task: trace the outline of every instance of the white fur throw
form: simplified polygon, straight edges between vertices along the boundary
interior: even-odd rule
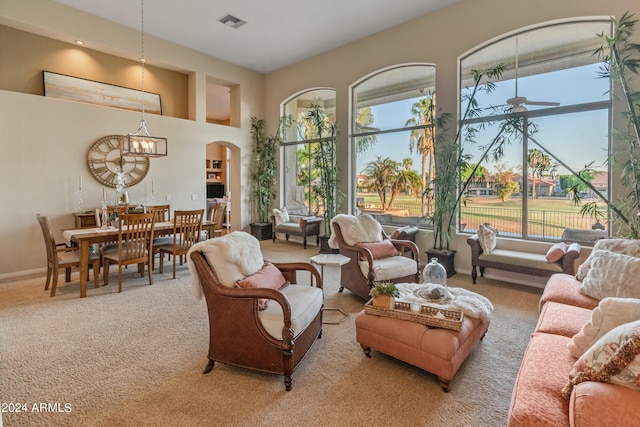
[[[353,246],[357,243],[368,242],[377,242],[382,240],[382,227],[370,214],[364,214],[357,216],[342,214],[338,214],[331,220],[332,230],[328,243],[330,247],[335,249],[339,248],[338,243],[333,232],[333,222],[338,223],[345,242],[349,245]]]
[[[446,289],[455,297],[451,303],[442,305],[430,303],[423,299],[415,295],[414,291],[418,290],[424,286],[423,284],[409,283],[401,283],[397,285],[400,295],[399,300],[409,302],[417,302],[424,305],[449,310],[463,312],[465,316],[481,319],[483,323],[489,322],[494,309],[492,304],[486,297],[463,288],[450,287]]]
[[[264,263],[259,242],[255,237],[248,233],[241,231],[235,231],[226,235],[200,242],[192,246],[187,256],[187,262],[192,278],[192,288],[197,298],[201,298],[202,294],[200,283],[192,261],[189,255],[194,251],[202,252],[210,265],[214,268],[216,274],[221,284],[228,287],[234,287],[237,281],[253,274],[260,270]]]
[[[592,259],[591,266],[578,291],[583,293],[599,300],[608,297],[617,297],[640,298],[640,286],[638,280],[640,276],[640,258],[613,252],[601,250],[593,250],[591,257]]]

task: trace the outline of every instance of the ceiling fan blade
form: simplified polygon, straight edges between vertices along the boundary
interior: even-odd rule
[[[516,96],[506,100],[506,103],[510,105],[518,105],[522,104],[527,103],[527,101],[526,97]]]
[[[559,102],[555,102],[535,101],[527,101],[523,102],[528,105],[547,106],[559,106],[560,104]]]

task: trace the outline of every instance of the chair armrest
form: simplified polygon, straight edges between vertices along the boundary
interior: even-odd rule
[[[70,247],[63,243],[59,244],[56,244],[56,252],[65,252],[78,251],[79,249],[80,248],[76,246]]]
[[[415,243],[409,240],[403,240],[389,239],[399,251],[403,254],[405,253],[405,250],[411,250],[413,254],[414,259],[419,260],[419,249]]]
[[[563,255],[562,262],[563,272],[571,275],[575,274],[574,261],[580,256],[581,252],[581,246],[575,243],[570,245],[569,250]]]
[[[314,280],[311,282],[315,283],[315,286],[322,289],[323,286],[322,279],[317,269],[312,265],[308,263],[302,262],[298,262],[294,263],[273,263],[282,273],[286,280],[287,280],[292,284],[297,284],[296,273],[299,271],[308,271],[312,275]]]
[[[472,259],[478,259],[478,258],[483,252],[479,241],[477,235],[471,235],[467,240],[467,242],[471,248],[472,254]]]

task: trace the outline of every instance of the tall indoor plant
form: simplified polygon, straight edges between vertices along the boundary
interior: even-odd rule
[[[257,222],[251,223],[251,230],[253,235],[260,240],[270,239],[272,235],[272,225],[269,219],[271,204],[276,196],[276,180],[278,168],[277,156],[278,148],[282,141],[282,137],[286,132],[292,121],[291,117],[282,116],[276,134],[272,136],[265,136],[265,121],[251,116],[251,124],[252,148],[254,159],[253,170],[251,176],[252,180],[251,195],[256,208]]]
[[[603,43],[594,53],[602,59],[605,65],[599,74],[603,78],[610,78],[619,90],[624,107],[620,118],[622,123],[615,119],[612,131],[615,142],[622,148],[614,151],[609,160],[613,170],[619,171],[619,181],[625,192],[619,195],[616,201],[596,189],[586,177],[591,173],[590,166],[577,172],[570,169],[582,184],[587,186],[601,201],[605,202],[613,214],[612,219],[618,228],[617,235],[635,239],[640,238],[640,179],[640,87],[637,78],[640,73],[640,44],[632,42],[634,29],[638,21],[633,19],[634,15],[627,12],[618,20],[610,18],[615,29],[612,38],[604,34],[598,34]],[[591,216],[597,221],[606,215],[601,212],[596,200],[582,204],[581,213],[586,216]],[[582,203],[577,184],[570,191],[576,204]]]
[[[312,141],[310,156],[316,175],[317,185],[312,186],[313,198],[316,202],[316,214],[322,213],[325,233],[321,238],[321,252],[331,251],[326,242],[330,233],[330,223],[337,213],[337,206],[342,194],[339,189],[338,171],[336,159],[336,145],[338,129],[337,124],[327,116],[323,106],[317,101],[310,104],[302,120],[303,126],[306,133],[305,139]]]
[[[521,118],[508,115],[496,123],[498,129],[494,138],[484,148],[481,156],[475,164],[470,164],[470,156],[463,153],[460,143],[461,136],[465,135],[465,140],[470,143],[475,143],[475,136],[478,131],[474,118],[480,116],[480,108],[475,97],[481,92],[490,93],[496,88],[491,79],[500,79],[505,67],[501,64],[485,70],[472,70],[473,86],[462,99],[465,109],[454,137],[450,137],[452,132],[449,125],[452,115],[447,113],[437,115],[434,124],[435,132],[430,133],[434,139],[435,164],[436,174],[432,181],[435,201],[434,208],[429,218],[433,222],[434,238],[434,247],[426,252],[429,257],[436,257],[446,267],[448,276],[456,273],[453,267],[453,259],[455,252],[450,248],[455,222],[457,209],[465,194],[469,185],[477,179],[482,164],[489,156],[497,160],[501,157],[504,144],[522,136],[517,125]]]

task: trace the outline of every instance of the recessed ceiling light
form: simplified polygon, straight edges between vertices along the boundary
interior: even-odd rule
[[[246,21],[244,21],[236,17],[229,14],[226,15],[218,19],[218,21],[229,27],[234,28],[236,29],[245,24],[246,24]]]
[[[81,46],[85,44],[84,41],[80,40],[75,40],[75,44],[79,45]]]

